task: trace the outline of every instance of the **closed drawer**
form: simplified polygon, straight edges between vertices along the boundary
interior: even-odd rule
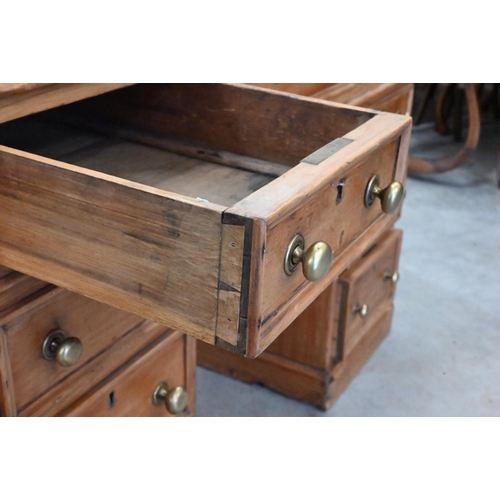
[[[150,416],[194,416],[195,409],[196,375],[195,340],[180,333],[169,331],[157,340],[154,344],[138,354],[63,413],[62,416]],[[161,383],[166,392],[163,397],[154,397]]]
[[[350,268],[339,276],[339,282],[343,295],[343,309],[344,319],[342,323],[343,335],[341,335],[341,351],[343,358],[347,355],[364,335],[369,331],[379,318],[391,305],[393,301],[398,274],[398,266],[402,235],[401,230],[392,230],[372,247],[369,252],[360,259]]]
[[[76,373],[143,320],[138,316],[114,308],[60,288],[56,288],[46,292],[10,311],[1,318],[2,332],[2,356],[4,363],[0,368],[4,379],[8,380],[8,389],[13,400],[10,404],[11,410],[17,414],[36,399],[63,380]],[[60,361],[46,359],[43,354],[43,348],[46,337],[53,332],[63,332],[67,339],[76,338],[81,342],[82,350],[80,357],[69,366],[60,366]]]
[[[365,193],[370,179],[378,174],[380,188],[404,181],[411,120],[403,116],[365,111],[327,102],[238,85],[138,85],[108,93],[56,110],[0,125],[0,199],[6,208],[0,222],[0,262],[17,270],[185,332],[200,339],[253,357],[260,353],[334,280],[350,261],[350,255],[366,250],[398,215],[384,213],[378,200],[365,207]],[[290,275],[284,270],[288,246],[297,233],[303,236],[305,250],[312,249],[315,242],[323,241],[333,250],[333,263],[328,267],[328,252],[323,253],[325,274],[318,282],[305,279],[301,263]]]

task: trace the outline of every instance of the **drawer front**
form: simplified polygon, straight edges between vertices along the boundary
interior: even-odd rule
[[[252,232],[252,244],[244,253],[250,261],[247,266],[250,277],[247,283],[248,303],[242,297],[239,321],[247,335],[246,354],[254,357],[266,348],[352,261],[352,255],[361,254],[396,220],[398,213],[388,214],[384,213],[378,200],[368,208],[363,202],[369,180],[375,175],[379,176],[381,186],[385,187],[396,181],[404,183],[406,176],[407,147],[409,138],[408,131],[392,135],[382,126],[379,130],[381,135],[376,143],[370,145],[363,155],[357,156],[363,146],[354,141],[323,162],[325,171],[330,160],[334,166],[337,160],[343,163],[322,178],[319,186],[310,193],[297,178],[297,184],[289,182],[290,189],[297,189],[296,204],[286,204],[288,211],[282,205],[271,215],[260,212],[248,230]],[[333,262],[325,278],[317,282],[307,281],[300,265],[292,275],[287,275],[283,268],[287,246],[297,233],[304,237],[306,249],[319,241],[326,242],[333,251]],[[273,191],[272,183],[262,188],[271,200],[279,199],[280,191]],[[312,175],[322,165],[314,166],[303,163],[305,177]],[[249,212],[250,198],[241,202],[241,212]],[[245,295],[245,283],[243,279],[241,295]],[[228,317],[233,325],[238,323],[234,318]],[[245,260],[243,267],[245,277]]]
[[[69,409],[61,414],[64,416],[94,416],[98,417],[113,416],[141,416],[156,417],[179,416],[194,416],[196,387],[195,378],[196,361],[195,356],[195,340],[177,332],[171,332],[140,353],[96,387]],[[169,411],[161,398],[155,403],[153,399],[156,390],[161,383],[165,383],[168,397],[168,391],[172,391],[176,388],[181,388],[187,392],[187,406],[177,414]]]
[[[0,147],[0,201],[7,207],[0,221],[0,262],[18,271],[190,334],[197,338],[251,356],[260,354],[338,275],[350,261],[349,254],[365,250],[397,216],[383,214],[378,201],[366,209],[363,198],[370,176],[379,175],[381,189],[394,181],[404,182],[411,120],[400,116],[366,111],[278,92],[235,85],[173,85],[137,85],[99,96],[64,111],[64,117],[99,134],[96,140],[82,143],[78,151],[67,151],[74,146],[73,136],[63,136],[58,155],[51,152],[53,129],[63,116],[48,112],[40,120],[51,120],[42,133],[17,137],[8,123],[0,128],[0,139],[11,141]],[[325,241],[334,252],[333,265],[320,282],[306,282],[300,269],[289,277],[283,270],[286,247],[298,231],[309,246],[316,241]],[[178,191],[196,181],[209,183],[213,193],[225,191],[225,205],[212,203],[198,194],[200,185],[186,193],[165,191],[177,180]],[[213,163],[238,171],[250,171],[261,177],[244,177],[240,195],[233,198],[232,175],[218,175]],[[168,177],[155,184],[164,164],[157,151],[169,152]],[[115,157],[132,143],[137,147],[117,163]],[[125,140],[113,150],[113,142]]]
[[[6,340],[6,348],[10,363],[11,381],[17,409],[20,411],[39,396],[84,366],[91,360],[123,336],[143,319],[139,317],[110,307],[77,294],[57,288],[36,298],[3,319],[2,327]],[[58,361],[45,359],[42,350],[44,341],[50,333],[56,331],[61,331],[69,338],[78,338],[83,348],[80,358],[71,366],[61,366]]]
[[[339,277],[339,282],[343,295],[343,311],[344,319],[341,351],[343,356],[347,355],[371,326],[373,322],[377,320],[383,310],[387,309],[393,301],[398,274],[399,255],[401,246],[402,232],[398,230],[392,230],[372,247],[369,252],[365,255]]]

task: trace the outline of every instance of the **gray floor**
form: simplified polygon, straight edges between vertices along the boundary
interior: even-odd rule
[[[497,187],[495,168],[500,140],[500,123],[487,119],[484,124],[479,149],[471,160],[457,169],[437,176],[408,179],[406,199],[402,217],[397,225],[405,231],[400,266],[401,279],[398,285],[395,316],[390,334],[330,411],[322,412],[310,406],[284,397],[262,387],[246,385],[198,367],[198,393],[197,412],[199,416],[500,416],[500,191]],[[411,152],[422,157],[443,155],[457,150],[457,144],[450,139],[439,136],[429,124],[414,128]]]

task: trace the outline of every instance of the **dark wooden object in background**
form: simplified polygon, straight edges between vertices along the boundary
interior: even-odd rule
[[[448,133],[447,119],[451,113],[453,107],[446,101],[449,91],[455,92],[454,127],[454,135],[456,140],[461,140],[463,102],[465,93],[468,115],[468,132],[464,146],[453,156],[429,160],[411,156],[409,162],[409,172],[423,174],[433,174],[447,171],[455,168],[469,159],[476,149],[479,141],[480,133],[480,109],[475,84],[470,83],[453,86],[449,84],[428,84],[425,91],[424,97],[417,112],[417,124],[420,119],[430,98],[436,93],[436,110],[437,130],[442,134]]]

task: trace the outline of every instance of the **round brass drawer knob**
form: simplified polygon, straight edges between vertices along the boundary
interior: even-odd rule
[[[367,317],[369,312],[369,308],[367,304],[361,304],[363,305],[357,304],[356,304],[353,309],[353,313],[356,314],[360,314],[358,315],[362,318],[366,318]]]
[[[403,185],[396,180],[383,189],[379,185],[380,180],[378,175],[374,175],[369,181],[365,191],[364,203],[366,207],[370,207],[378,196],[381,201],[382,211],[387,214],[392,214],[398,209],[404,197],[404,193],[405,193]]]
[[[397,272],[392,273],[392,274],[388,272],[384,273],[384,279],[392,281],[393,284],[396,284],[399,280],[399,272],[395,271]]]
[[[284,268],[287,275],[291,275],[296,269],[301,261],[304,276],[308,281],[315,282],[324,278],[328,272],[331,266],[333,258],[333,253],[330,246],[327,243],[320,241],[313,244],[305,251],[305,242],[302,235],[298,234],[293,237],[288,246],[285,256]]]
[[[189,398],[189,392],[182,386],[177,386],[169,390],[168,386],[165,382],[161,382],[154,391],[153,396],[153,403],[157,406],[164,404],[167,410],[172,414],[178,414],[184,412],[187,406]]]
[[[63,331],[59,330],[56,330],[48,334],[42,345],[42,352],[45,359],[50,360],[55,360],[61,367],[69,367],[75,365],[80,358],[83,351],[83,346],[81,341],[75,337],[67,337]]]

